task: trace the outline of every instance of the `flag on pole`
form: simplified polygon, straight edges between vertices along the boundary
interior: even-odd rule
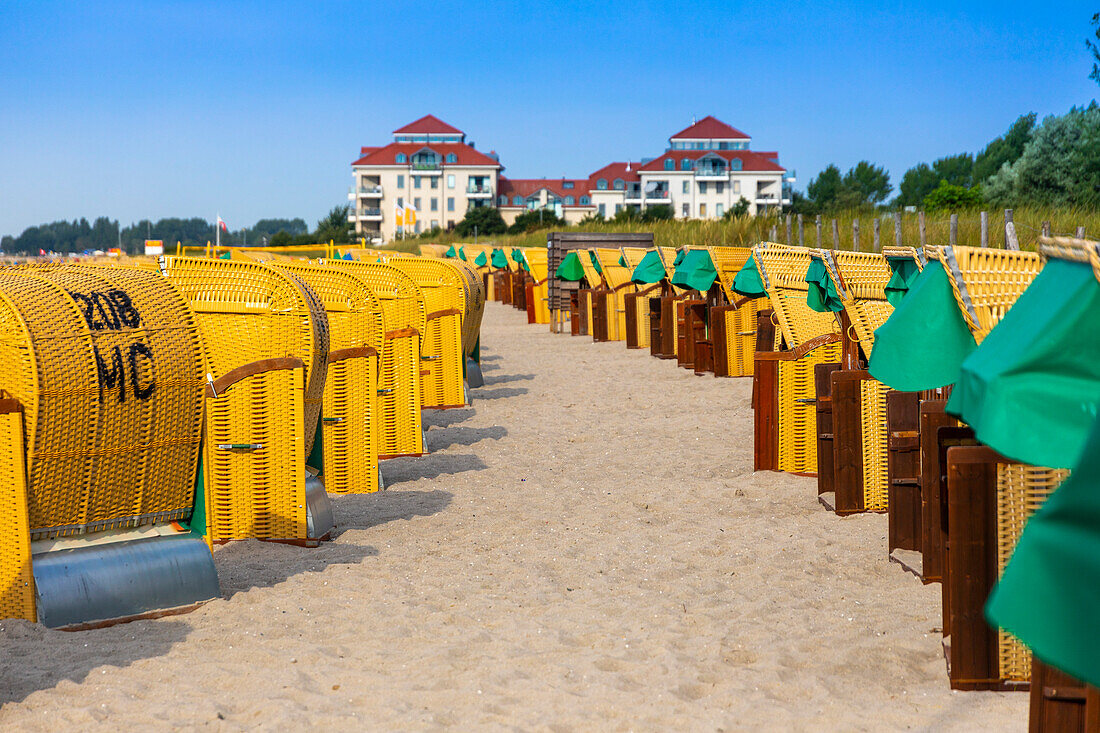
[[[405,213],[403,207],[399,204],[395,204],[394,210],[395,216],[395,225],[399,227],[404,226],[404,219]]]
[[[228,232],[227,224],[221,219],[220,214],[217,218],[217,226],[222,230]]]
[[[412,226],[416,224],[416,216],[417,210],[414,205],[410,204],[406,207],[405,217],[407,226]]]

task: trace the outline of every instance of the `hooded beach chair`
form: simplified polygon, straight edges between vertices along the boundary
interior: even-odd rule
[[[384,338],[378,387],[379,409],[382,415],[382,429],[379,438],[379,460],[403,456],[419,456],[426,453],[421,412],[421,384],[423,373],[421,358],[421,341],[426,329],[426,308],[423,294],[411,277],[390,264],[345,260],[321,260],[318,264],[344,270],[353,275],[372,290],[381,303],[386,331]]]
[[[201,520],[202,507],[194,504],[202,435],[204,367],[201,341],[193,314],[181,294],[154,271],[114,267],[62,265],[0,270],[0,367],[5,391],[0,396],[0,471],[3,477],[0,524],[0,617],[23,619],[53,627],[88,628],[118,620],[180,612],[219,595],[218,580],[208,545],[186,525]]]
[[[606,289],[597,295],[597,301],[602,300],[606,313],[606,338],[596,340],[625,341],[627,332],[625,295],[635,291],[636,287],[631,279],[633,269],[623,257],[622,248],[593,248],[592,252],[598,264]],[[598,301],[595,309],[602,312]]]
[[[553,276],[562,283],[570,284],[560,286],[568,291],[569,304],[570,334],[574,336],[579,335],[588,335],[590,312],[586,306],[589,300],[589,294],[582,292],[589,288],[588,272],[581,258],[587,258],[587,253],[583,250],[573,250],[566,253]],[[561,318],[560,314],[556,311],[551,315],[555,319]]]
[[[628,349],[647,348],[649,344],[648,293],[658,288],[660,284],[644,284],[640,286],[633,276],[644,259],[648,250],[638,247],[621,247],[619,263],[630,270],[630,278],[635,287],[623,295],[625,318],[625,342]]]
[[[463,280],[465,288],[465,305],[466,311],[462,321],[462,341],[465,358],[464,365],[467,383],[471,387],[480,387],[484,385],[480,364],[480,329],[485,308],[486,298],[483,281],[475,268],[460,260],[450,260],[449,263],[457,269]]]
[[[593,251],[589,249],[573,250],[577,255],[577,261],[582,267],[587,287],[580,288],[577,292],[577,310],[580,321],[579,335],[590,335],[594,341],[606,341],[609,321],[607,302],[605,295],[607,288],[602,273],[602,269]]]
[[[1004,563],[1018,539],[1023,523],[1065,477],[1066,470],[1020,463],[957,433],[974,434],[970,429],[952,432],[940,428],[936,443],[921,435],[921,456],[934,450],[938,457],[938,481],[922,467],[922,563],[927,566],[931,557],[938,561],[943,591],[943,627],[949,652],[951,685],[955,689],[1026,689],[1031,667],[1030,655],[1017,641],[986,626],[980,611]],[[928,262],[889,321],[877,332],[870,372],[885,382],[922,390],[954,383],[948,413],[963,414],[958,402],[967,396],[954,397],[964,366],[973,357],[980,361],[979,346],[995,332],[994,345],[1020,326],[1009,322],[1003,330],[996,328],[1043,268],[1038,253],[963,247],[926,248]],[[905,330],[914,331],[906,344],[902,339]]]
[[[670,281],[680,254],[674,249],[667,247],[655,247],[647,250],[631,274],[632,281],[638,288],[638,297],[642,302],[637,304],[638,320],[648,323],[649,333],[647,340],[651,355],[660,358],[676,358],[677,333],[676,312],[676,302],[685,295],[686,291],[679,287],[671,286]]]
[[[319,429],[306,464],[319,472],[326,491],[335,494],[373,492],[382,487],[378,470],[378,446],[382,423],[377,394],[380,359],[384,348],[385,325],[381,303],[369,288],[352,274],[333,268],[300,262],[270,263],[276,269],[299,277],[316,295],[325,309],[329,326],[328,368],[322,401]]]
[[[525,275],[524,279],[526,312],[529,324],[550,324],[548,262],[548,254],[545,248],[534,247],[520,249],[520,266]]]
[[[736,292],[733,287],[735,277],[751,256],[751,248],[721,246],[708,248],[717,273],[722,292],[726,302],[710,309],[709,324],[713,346],[714,376],[725,377],[752,376],[754,367],[755,340],[759,305],[764,301],[746,297]]]
[[[806,475],[817,475],[817,438],[814,371],[815,365],[839,361],[841,348],[839,328],[834,313],[813,311],[807,304],[808,287],[805,276],[810,262],[809,249],[766,243],[753,248],[753,254],[735,278],[734,289],[745,297],[767,297],[772,311],[762,310],[758,320],[754,375],[754,470],[777,470]]]
[[[333,527],[332,510],[323,486],[305,470],[318,426],[327,371],[328,321],[321,301],[299,277],[264,264],[239,260],[162,257],[160,271],[188,300],[201,333],[207,376],[202,498],[196,505],[204,507],[206,536],[211,544],[243,539],[277,540],[313,546],[326,537]]]

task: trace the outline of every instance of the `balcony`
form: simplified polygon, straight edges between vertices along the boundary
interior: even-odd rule
[[[721,167],[706,166],[695,168],[694,173],[697,180],[710,180],[721,181],[728,180],[728,169]]]
[[[413,161],[409,166],[414,174],[431,175],[441,175],[441,165],[437,162]]]
[[[640,202],[642,199],[642,193],[640,188],[627,188],[625,191],[625,200],[628,202]]]
[[[381,198],[383,195],[383,188],[379,185],[368,185],[366,186],[360,186],[358,190],[359,196],[365,198]]]
[[[360,208],[358,211],[360,221],[382,221],[382,212],[381,208]]]
[[[466,193],[468,197],[492,197],[493,193],[491,187],[487,185],[471,184],[466,187]]]
[[[754,202],[758,205],[776,205],[780,203],[780,197],[773,194],[764,194],[758,193]]]
[[[658,190],[645,193],[645,201],[648,203],[669,203],[670,193],[668,189],[658,189]]]

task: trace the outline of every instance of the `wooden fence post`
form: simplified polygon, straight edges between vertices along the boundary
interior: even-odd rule
[[[1051,221],[1043,221],[1041,225],[1041,231],[1043,236],[1047,237],[1051,236]]]
[[[875,216],[873,220],[873,246],[872,251],[880,251],[880,217]]]
[[[822,224],[820,215],[815,215],[815,222],[816,233],[815,248],[822,248]]]
[[[797,215],[798,242],[799,246],[804,246],[804,236],[803,217],[802,213]]]
[[[786,238],[786,242],[788,246],[792,244],[792,217],[790,213],[787,213],[785,220]]]
[[[926,239],[925,218],[924,211],[922,210],[918,212],[919,246],[922,248],[926,246]]]
[[[949,243],[952,247],[957,246],[958,222],[958,214],[953,212],[950,216]]]
[[[985,248],[989,246],[989,219],[987,211],[980,212],[981,232],[981,247]]]
[[[1019,251],[1019,245],[1013,219],[1013,209],[1005,209],[1005,250]]]
[[[834,218],[832,221],[833,245],[833,250],[840,250],[840,241],[838,221]]]
[[[777,233],[777,226],[773,224],[770,231],[771,236],[770,241],[774,242],[778,240]]]
[[[900,212],[894,212],[894,220],[895,246],[902,247],[902,224]]]
[[[1079,225],[1076,229],[1075,234],[1076,238],[1081,239],[1085,239],[1085,227]]]
[[[853,251],[861,251],[860,247],[859,236],[859,223],[858,219],[853,219]]]

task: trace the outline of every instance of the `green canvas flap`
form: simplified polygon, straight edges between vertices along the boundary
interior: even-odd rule
[[[630,266],[623,254],[620,254],[620,257],[618,261],[618,266],[626,268]]]
[[[481,251],[474,260],[474,264],[479,267],[487,265],[488,261],[485,251]]]
[[[514,262],[519,263],[522,261],[522,251],[518,248],[513,248],[511,255]]]
[[[717,273],[708,251],[695,249],[683,252],[671,278],[671,284],[705,293],[710,289],[717,277]]]
[[[813,257],[807,270],[804,280],[808,285],[807,298],[807,305],[813,310],[819,312],[841,312],[845,307],[838,294],[834,283],[827,270],[825,263],[820,259]]]
[[[602,268],[597,257],[595,253],[589,250],[589,255],[592,263],[597,273],[602,275]]]
[[[580,261],[576,252],[569,252],[560,264],[555,272],[555,277],[562,280],[576,282],[584,279],[584,269]]]
[[[946,409],[973,427],[978,439],[1009,458],[1034,465],[1068,469],[1075,463],[1095,421],[1100,400],[1100,287],[1089,264],[1052,259],[977,349],[962,364],[960,374]]]
[[[674,260],[672,264],[673,268],[677,267],[681,263],[683,259],[685,254],[685,250],[679,249],[676,254]]]
[[[888,302],[896,308],[899,304],[921,271],[916,261],[911,257],[887,257],[887,262],[891,268],[893,274],[885,287],[885,295]]]
[[[455,258],[457,255],[456,251],[453,245],[448,248],[448,249],[445,253],[445,257],[451,258]]]
[[[508,268],[507,255],[502,249],[496,248],[492,250],[491,259],[491,266],[500,269],[504,269]]]
[[[1100,452],[1100,421],[1095,421],[1080,458],[1070,477],[1048,497],[1026,524],[1014,552],[986,606],[986,616],[990,623],[1007,631],[1029,647],[1039,659],[1091,685],[1100,686],[1100,637],[1095,624],[1100,616]]]
[[[756,264],[754,256],[750,256],[735,276],[732,285],[733,291],[742,296],[754,299],[768,296]]]
[[[901,391],[915,391],[938,388],[957,381],[962,361],[976,349],[976,343],[956,303],[948,277],[939,261],[929,263],[915,280],[909,292],[883,325],[875,331],[875,341],[869,360],[869,370],[872,376],[893,389]]]
[[[654,284],[659,282],[666,277],[666,273],[664,265],[658,252],[656,250],[647,252],[643,258],[633,271],[631,275],[631,282],[638,284]]]
[[[460,247],[458,251],[458,256],[461,260],[466,261],[468,261],[468,259],[464,249],[464,247]]]

